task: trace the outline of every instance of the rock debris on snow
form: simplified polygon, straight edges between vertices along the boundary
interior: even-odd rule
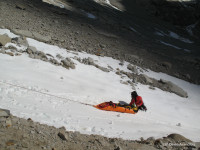
[[[0,46],[5,46],[6,44],[11,42],[11,39],[8,35],[4,34],[5,35],[0,35]]]
[[[33,32],[26,30],[12,29],[12,32],[16,34],[31,38],[33,38],[39,41],[43,42],[47,42],[51,40],[51,37],[49,36],[44,36],[39,33],[35,32]]]

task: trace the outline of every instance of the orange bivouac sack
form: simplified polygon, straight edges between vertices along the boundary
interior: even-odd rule
[[[129,106],[122,106],[118,104],[114,103],[111,101],[109,102],[105,102],[95,106],[94,107],[98,109],[109,111],[113,111],[125,113],[129,113],[134,114],[138,112],[138,108],[137,107],[133,107],[133,108]]]

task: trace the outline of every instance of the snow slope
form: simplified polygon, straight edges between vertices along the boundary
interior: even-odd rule
[[[200,86],[195,85],[162,73],[156,73],[149,70],[143,73],[154,78],[162,78],[173,82],[188,92],[189,98],[183,98],[171,93],[165,92],[159,89],[151,90],[148,86],[139,84],[136,87],[137,91],[143,98],[148,110],[147,112],[140,112],[134,115],[115,112],[102,111],[90,106],[81,104],[80,102],[94,105],[106,101],[111,101],[115,102],[122,101],[129,102],[132,89],[130,85],[121,84],[120,80],[127,81],[127,77],[122,78],[114,73],[118,68],[127,72],[127,62],[122,66],[119,65],[119,61],[108,57],[101,57],[80,52],[76,53],[62,49],[56,46],[49,45],[36,41],[32,39],[28,39],[29,45],[34,46],[39,50],[56,57],[57,53],[65,57],[70,57],[76,64],[76,69],[72,70],[68,70],[60,66],[56,66],[44,61],[29,58],[26,54],[12,57],[4,54],[0,54],[0,108],[9,109],[13,115],[25,118],[31,118],[35,121],[58,127],[65,126],[67,130],[76,131],[88,134],[98,134],[110,137],[119,137],[125,139],[139,139],[140,137],[147,138],[151,136],[157,138],[165,136],[171,133],[179,133],[194,141],[200,141],[200,117],[198,116],[200,113],[200,92]],[[86,58],[90,57],[94,59],[96,63],[104,67],[112,66],[113,71],[109,72],[104,72],[92,66],[80,63],[72,58],[75,56]],[[14,85],[18,85],[27,88],[25,89],[7,84],[5,83],[10,83]],[[45,93],[50,94],[55,96],[46,95]],[[4,34],[1,29],[0,34]],[[43,92],[42,93],[34,92],[35,91]],[[178,125],[180,122],[181,126]]]

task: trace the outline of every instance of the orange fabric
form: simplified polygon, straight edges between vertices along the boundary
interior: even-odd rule
[[[108,111],[113,111],[125,113],[130,113],[135,114],[136,113],[133,109],[129,109],[124,107],[116,106],[107,106],[102,108],[101,106],[104,105],[106,105],[107,102],[103,103],[102,103],[98,105],[94,106],[95,108]]]
[[[136,102],[135,99],[132,99],[129,105],[130,106],[131,106],[135,103],[137,107],[140,107],[143,103],[142,97],[141,96],[137,96],[136,98]]]

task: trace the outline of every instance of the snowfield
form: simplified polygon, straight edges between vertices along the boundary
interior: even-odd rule
[[[158,138],[173,133],[181,134],[195,142],[200,141],[200,108],[200,86],[192,84],[168,75],[161,73],[157,73],[149,70],[142,73],[157,79],[161,78],[173,82],[185,90],[188,94],[189,98],[183,98],[171,93],[163,91],[159,89],[152,90],[146,85],[139,84],[135,85],[136,90],[143,98],[144,102],[148,109],[147,113],[140,111],[136,114],[129,114],[99,110],[89,105],[84,105],[83,103],[94,105],[107,101],[119,102],[120,101],[130,102],[131,98],[130,94],[133,90],[130,85],[123,84],[120,82],[130,80],[126,77],[122,78],[115,73],[118,68],[125,71],[129,71],[127,68],[128,62],[124,62],[123,66],[119,65],[120,61],[107,57],[102,57],[81,52],[74,52],[60,48],[56,46],[46,44],[27,38],[29,45],[37,48],[37,50],[42,51],[51,55],[56,58],[57,53],[64,57],[69,57],[76,63],[76,69],[66,69],[60,66],[56,66],[44,61],[29,58],[24,52],[21,56],[11,56],[0,53],[0,108],[9,109],[13,115],[25,118],[31,118],[35,121],[42,123],[59,127],[64,126],[67,130],[76,131],[87,134],[97,134],[109,137],[115,137],[134,140],[141,137],[145,138],[152,137]],[[111,66],[114,71],[105,72],[93,66],[83,64],[73,58],[76,56],[82,58],[92,57],[98,65],[105,67]],[[7,34],[14,37],[8,30],[0,29],[0,34]],[[17,47],[19,50],[25,47]]]

